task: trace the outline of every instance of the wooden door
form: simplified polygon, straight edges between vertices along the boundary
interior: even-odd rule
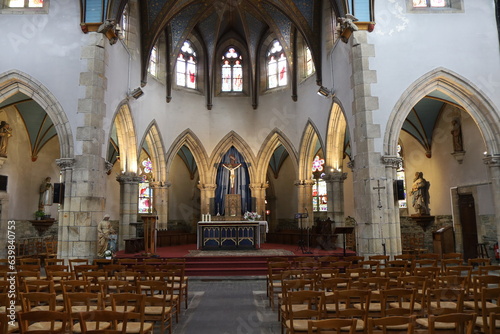
[[[463,252],[464,260],[471,258],[477,258],[477,247],[478,241],[476,220],[475,205],[473,196],[470,194],[466,194],[464,195],[459,195],[459,211],[462,230],[463,248]]]

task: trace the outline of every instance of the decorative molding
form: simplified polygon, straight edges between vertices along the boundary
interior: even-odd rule
[[[331,172],[327,173],[325,173],[320,177],[326,182],[343,182],[347,177],[347,173],[339,172]]]
[[[500,156],[499,154],[495,154],[493,155],[489,155],[484,158],[483,159],[484,164],[488,165],[490,167],[500,167]]]
[[[315,184],[315,180],[311,180],[313,179],[309,180],[296,180],[294,183],[295,186],[311,186]]]
[[[347,167],[351,169],[351,171],[354,171],[355,165],[355,161],[354,159],[350,159],[352,160],[347,163]]]
[[[252,189],[267,189],[269,186],[269,184],[263,183],[251,183],[250,185],[249,183],[249,188]]]
[[[122,174],[117,176],[116,179],[118,182],[123,183],[127,183],[134,184],[134,183],[138,184],[142,179],[142,177],[138,176],[134,173],[131,173],[127,174]]]
[[[154,181],[149,183],[151,187],[152,188],[154,189],[165,188],[165,189],[170,187],[172,184],[169,182],[158,181]]]
[[[396,169],[400,167],[402,163],[402,158],[398,156],[386,155],[381,157],[381,160],[383,164],[389,167],[395,168]]]
[[[462,164],[463,160],[465,156],[466,151],[456,151],[450,154],[456,159],[459,164]]]
[[[104,162],[106,174],[108,174],[109,175],[114,164],[106,160]]]
[[[75,163],[75,159],[73,158],[59,158],[61,159],[56,159],[56,163],[61,170],[65,170],[73,168]]]

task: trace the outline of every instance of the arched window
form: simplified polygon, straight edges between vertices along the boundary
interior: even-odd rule
[[[243,76],[242,57],[240,53],[236,51],[234,47],[229,47],[227,51],[222,57],[222,83],[221,88],[222,92],[243,92]]]
[[[323,174],[325,160],[321,158],[317,155],[313,161],[311,170],[312,172],[312,176],[315,181],[315,185],[313,187],[313,194],[312,192],[313,200],[313,211],[318,212],[326,212],[328,208],[327,205],[327,191],[326,182],[321,178]]]
[[[278,40],[274,40],[271,45],[267,53],[267,60],[268,88],[270,89],[287,85],[287,66],[286,57],[282,47]]]
[[[128,40],[128,34],[130,27],[129,28],[130,17],[129,10],[129,6],[130,5],[126,4],[122,13],[122,14],[119,25],[120,29],[119,34],[119,38],[125,41],[125,44]]]
[[[197,64],[196,53],[192,46],[190,41],[186,40],[183,45],[177,59],[176,66],[176,74],[177,72],[176,81],[177,85],[183,87],[194,89],[196,89],[197,69]]]
[[[42,8],[44,4],[44,0],[7,0],[6,2],[8,7],[15,8]]]
[[[315,71],[314,63],[312,57],[310,50],[306,45],[304,55],[305,72],[305,76],[307,77],[313,74]]]
[[[151,52],[149,65],[148,70],[148,72],[152,75],[156,77],[158,73],[159,64],[158,49],[158,44],[155,44]]]
[[[140,172],[139,174],[142,179],[139,183],[139,194],[138,209],[138,213],[143,214],[148,213],[152,213],[153,203],[153,195],[152,190],[149,183],[152,178],[152,161],[148,158],[143,160],[140,167]]]

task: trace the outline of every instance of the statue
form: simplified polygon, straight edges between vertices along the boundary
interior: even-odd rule
[[[428,181],[423,178],[423,172],[415,172],[415,178],[413,182],[412,189],[410,194],[413,196],[413,200],[412,204],[418,215],[429,215],[429,206],[428,208],[429,200],[429,193],[428,191],[430,184]]]
[[[39,210],[41,211],[45,211],[45,206],[51,206],[53,203],[53,186],[51,182],[51,178],[49,177],[48,176],[40,186],[39,193],[40,193],[39,200]]]
[[[12,135],[12,129],[11,129],[9,124],[5,121],[1,121],[0,124],[0,157],[7,157],[7,148],[9,139]]]
[[[462,152],[463,150],[463,142],[461,129],[461,125],[459,119],[453,119],[452,122],[452,128],[451,133],[453,137],[453,147],[455,152]]]
[[[107,213],[99,223],[97,228],[98,236],[98,241],[97,239],[98,244],[97,255],[101,257],[105,257],[105,250],[109,250],[114,253],[116,250],[116,245],[113,245],[114,242],[116,242],[116,232],[113,228],[109,219],[110,217]]]
[[[230,164],[222,164],[222,166],[228,170],[229,170],[230,174],[230,194],[235,194],[235,170],[239,168],[243,164],[239,163],[238,165],[235,161],[237,159],[232,155],[229,156],[230,160]]]

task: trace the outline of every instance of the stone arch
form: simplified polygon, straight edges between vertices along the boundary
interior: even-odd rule
[[[209,167],[215,165],[219,163],[222,156],[233,146],[245,157],[246,162],[250,164],[250,168],[248,168],[250,179],[252,183],[257,179],[256,170],[257,169],[252,166],[256,166],[256,160],[249,145],[234,131],[230,131],[219,143],[215,148],[210,159]],[[215,184],[216,179],[217,169],[212,167],[210,171],[207,173],[208,183]]]
[[[332,106],[329,119],[326,138],[325,161],[326,166],[337,170],[341,169],[343,162],[344,146],[345,136],[347,128],[347,122],[341,106],[336,100]]]
[[[196,162],[198,169],[200,179],[200,183],[205,183],[207,178],[208,172],[208,160],[207,155],[202,143],[196,135],[188,128],[181,133],[174,141],[166,155],[166,167],[167,177],[169,177],[170,168],[173,161],[177,153],[184,145],[189,148]]]
[[[60,147],[60,155],[61,159],[74,158],[74,142],[71,127],[68,119],[62,107],[54,95],[40,82],[28,75],[18,70],[13,70],[0,74],[0,102],[19,92],[24,94],[30,97],[40,105],[50,117],[57,133]]]
[[[299,152],[299,179],[303,180],[307,180],[311,179],[311,163],[313,156],[315,152],[313,151],[314,147],[313,143],[316,138],[320,141],[322,148],[324,145],[318,130],[316,126],[309,120],[305,128],[302,136],[300,149]]]
[[[275,150],[280,144],[284,146],[290,156],[296,174],[298,174],[299,167],[298,164],[298,158],[297,152],[290,141],[282,131],[277,128],[275,128],[265,139],[261,148],[257,156],[258,165],[255,173],[257,178],[256,182],[265,183],[269,162]]]
[[[438,90],[448,95],[460,104],[473,118],[477,124],[485,142],[489,154],[494,155],[500,153],[500,119],[498,110],[496,110],[493,104],[474,84],[457,74],[445,68],[440,67],[433,70],[424,75],[413,83],[401,96],[394,107],[389,118],[387,127],[384,138],[384,153],[395,157],[401,128],[411,108],[422,98],[434,90]]]
[[[119,106],[115,115],[114,120],[116,127],[119,148],[120,156],[120,168],[123,173],[137,173],[138,153],[138,149],[134,124],[128,103],[124,102]]]
[[[144,137],[141,142],[142,143],[146,141],[151,152],[151,159],[154,167],[153,172],[155,181],[162,182],[166,182],[166,171],[165,150],[159,129],[156,120],[153,120],[148,127],[145,133]],[[142,147],[141,143],[140,147]]]

